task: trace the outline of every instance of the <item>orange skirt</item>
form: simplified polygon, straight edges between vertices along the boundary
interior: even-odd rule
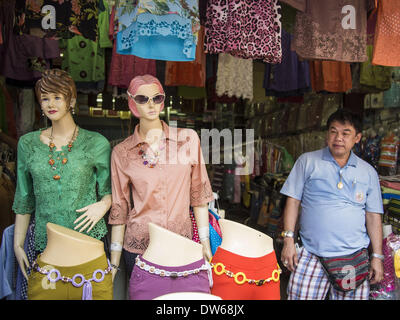
[[[274,251],[262,257],[252,258],[246,257],[232,253],[219,247],[212,259],[213,269],[213,286],[211,290],[212,294],[220,297],[224,300],[280,300],[280,282],[279,278],[280,274],[275,253]],[[264,280],[269,279],[262,284],[250,283],[246,280]]]

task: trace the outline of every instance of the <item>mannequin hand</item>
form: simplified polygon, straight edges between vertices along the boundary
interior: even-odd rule
[[[79,232],[83,232],[85,229],[89,227],[90,228],[86,231],[88,234],[97,223],[105,214],[108,210],[109,208],[105,202],[104,201],[101,201],[94,203],[83,208],[76,210],[76,212],[86,212],[79,217],[79,218],[74,221],[74,224],[78,223],[81,219],[81,222],[73,229],[75,230],[83,226],[79,231]]]
[[[212,253],[209,239],[201,241],[201,243],[203,246],[203,255],[206,260],[206,261],[210,261],[212,257]]]
[[[25,252],[23,248],[19,246],[15,246],[14,249],[14,253],[20,268],[22,273],[24,277],[28,280],[28,276],[26,270],[26,268],[29,268],[29,262]]]

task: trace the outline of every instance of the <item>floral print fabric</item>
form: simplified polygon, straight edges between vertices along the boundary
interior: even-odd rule
[[[319,59],[352,62],[362,62],[368,59],[366,53],[367,31],[367,5],[365,0],[350,0],[346,1],[340,0],[306,0],[306,12],[297,12],[294,30],[294,36],[292,49],[296,51],[299,56],[305,59]],[[352,8],[349,14],[342,11],[343,7]],[[354,25],[350,24],[354,21]]]
[[[120,6],[117,10],[117,16],[119,24],[119,31],[117,37],[118,44],[117,51],[120,54],[132,54],[142,58],[172,61],[194,61],[195,55],[199,29],[200,30],[199,8],[198,1],[194,0],[182,0],[178,1],[168,0],[151,1],[147,0],[141,0],[130,4]]]
[[[138,75],[150,74],[151,75],[156,76],[156,64],[155,60],[139,58],[133,55],[124,55],[118,54],[116,47],[118,42],[114,41],[111,62],[108,77],[108,85],[115,86],[122,88],[128,88],[131,80]],[[109,27],[109,36],[111,39],[115,37],[118,31],[118,28],[122,28],[122,26],[119,27],[118,15],[116,13],[119,7],[114,6],[111,11]],[[124,1],[120,1],[119,4],[122,5]]]
[[[31,29],[38,28],[42,31],[44,37],[68,39],[77,34],[96,42],[97,36],[98,6],[98,0],[16,0],[16,19],[15,32],[19,34],[29,34]],[[48,4],[54,7],[55,11],[56,29],[43,29],[42,24],[42,19],[46,16],[47,12],[42,13],[42,8]]]
[[[237,0],[232,1],[218,0],[210,0],[208,4],[206,15],[206,32],[205,47],[207,53],[229,53],[234,56],[245,59],[259,59],[269,63],[280,63],[282,58],[281,39],[281,28],[280,15],[278,11],[280,8],[276,0],[245,1]]]

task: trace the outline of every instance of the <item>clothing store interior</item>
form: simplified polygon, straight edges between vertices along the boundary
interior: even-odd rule
[[[337,109],[347,109],[362,119],[362,138],[351,151],[372,166],[378,172],[384,211],[382,215],[383,231],[384,279],[370,289],[369,300],[396,300],[400,298],[400,64],[400,7],[397,0],[336,1],[302,0],[223,1],[219,0],[85,0],[9,0],[0,2],[0,280],[0,300],[80,299],[149,300],[153,299],[244,300],[286,300],[290,272],[280,260],[284,239],[283,213],[287,197],[279,192],[300,155],[326,147],[327,119]],[[146,122],[133,111],[143,98],[151,105],[164,98],[159,117],[163,130],[176,128],[193,138],[204,160],[201,165],[186,164],[184,170],[161,165],[144,150],[138,131]],[[44,104],[35,88],[47,69],[60,69],[68,73],[76,88],[76,104],[67,112],[76,126],[68,135],[61,163],[52,141],[57,138],[56,121],[42,109]],[[78,209],[94,204],[107,203],[91,232],[75,230]],[[135,94],[132,78],[149,74],[161,82],[161,90],[152,95]],[[48,131],[50,144],[38,136]],[[296,229],[295,242],[301,241]],[[15,252],[17,238],[20,251]],[[91,172],[83,167],[90,164]]]

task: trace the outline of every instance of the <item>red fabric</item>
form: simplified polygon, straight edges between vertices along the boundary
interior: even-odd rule
[[[198,37],[198,43],[196,49],[196,56],[195,60],[190,62],[172,61],[167,61],[166,63],[165,86],[186,86],[201,87],[205,87],[206,73],[206,57],[203,46],[204,40],[204,28],[205,27],[201,26]]]
[[[213,267],[213,286],[210,293],[220,297],[224,300],[280,300],[280,281],[277,282],[271,281],[260,286],[253,284],[245,283],[240,285],[235,282],[233,278],[227,276],[226,274],[216,275]],[[276,256],[274,251],[264,256],[256,258],[250,258],[234,254],[220,247],[219,246],[216,252],[212,259],[213,264],[220,262],[225,265],[225,269],[234,273],[243,272],[247,278],[257,280],[269,278],[272,276],[272,272],[278,268]],[[239,277],[239,281],[243,278]]]
[[[131,80],[136,76],[148,74],[156,76],[156,64],[155,60],[145,59],[131,55],[122,55],[117,53],[116,48],[117,43],[118,42],[114,41],[113,51],[111,61],[109,72],[108,84],[111,86],[116,86],[122,88],[128,88]],[[116,28],[117,22],[115,19],[115,7],[113,7],[110,17],[109,34],[110,39],[113,40],[116,36]]]
[[[218,234],[221,238],[222,237],[222,233],[217,219],[210,213],[209,214],[209,222],[214,229]]]

